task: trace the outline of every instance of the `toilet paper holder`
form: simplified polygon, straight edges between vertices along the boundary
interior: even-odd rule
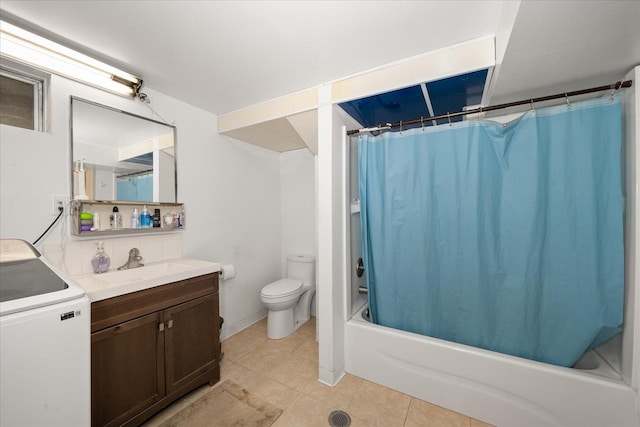
[[[219,272],[219,276],[221,280],[229,280],[234,278],[235,276],[235,268],[234,266],[230,264],[225,264],[227,265],[221,265],[220,271]]]

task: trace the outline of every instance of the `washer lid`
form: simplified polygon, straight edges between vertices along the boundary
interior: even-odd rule
[[[0,316],[44,306],[52,305],[78,298],[84,297],[85,291],[65,274],[55,268],[27,242],[14,239],[0,239]]]
[[[261,293],[264,297],[273,298],[284,297],[296,293],[302,289],[302,280],[286,279],[282,279],[275,282],[273,282],[267,285],[262,289]]]

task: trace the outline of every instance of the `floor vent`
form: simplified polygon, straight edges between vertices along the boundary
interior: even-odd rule
[[[331,427],[346,427],[350,426],[351,422],[351,418],[346,412],[340,410],[336,411],[333,411],[329,416],[328,420]]]

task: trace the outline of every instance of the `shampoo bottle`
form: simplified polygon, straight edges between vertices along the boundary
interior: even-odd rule
[[[141,227],[140,224],[140,216],[137,208],[134,208],[131,218],[131,228],[135,229],[139,229]]]
[[[122,218],[121,214],[120,214],[117,206],[115,207],[114,207],[111,215],[110,216],[110,225],[111,229],[121,229],[122,227]]]
[[[161,227],[161,216],[160,209],[154,209],[154,216],[153,214],[152,219],[153,227],[156,228]]]
[[[110,257],[105,253],[102,240],[97,243],[98,249],[97,247],[97,252],[91,261],[94,273],[99,274],[108,271],[110,264]]]
[[[151,218],[150,216],[146,205],[144,205],[140,219],[141,227],[142,228],[150,228],[152,224],[151,223]]]

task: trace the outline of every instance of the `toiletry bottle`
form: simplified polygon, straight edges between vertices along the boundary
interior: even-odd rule
[[[164,222],[163,227],[168,228],[172,228],[173,226],[174,218],[172,213],[168,213],[164,215]]]
[[[154,214],[152,217],[153,226],[154,228],[158,228],[161,227],[161,218],[160,209],[154,209]]]
[[[131,228],[134,229],[138,229],[141,227],[140,222],[140,216],[137,208],[134,208],[131,218]]]
[[[80,168],[80,164],[78,159],[75,162],[75,166],[73,172],[73,198],[77,200],[79,183],[78,180],[78,176]]]
[[[113,209],[112,213],[110,216],[110,227],[113,229],[121,229],[122,227],[122,217],[116,205]]]
[[[103,242],[101,241],[97,243],[97,252],[91,261],[94,273],[99,274],[108,271],[110,264],[110,258],[108,254],[104,251]]]
[[[183,228],[184,224],[184,211],[182,212],[177,214],[177,227],[179,228]]]
[[[142,228],[150,228],[151,226],[151,219],[146,205],[144,205],[140,219],[141,227]]]
[[[93,226],[92,231],[95,231],[100,229],[100,217],[98,212],[94,212],[93,217]]]
[[[88,198],[86,191],[86,179],[84,167],[82,158],[79,163],[79,167],[77,176],[78,184],[78,193],[75,199],[82,200],[87,200]]]

